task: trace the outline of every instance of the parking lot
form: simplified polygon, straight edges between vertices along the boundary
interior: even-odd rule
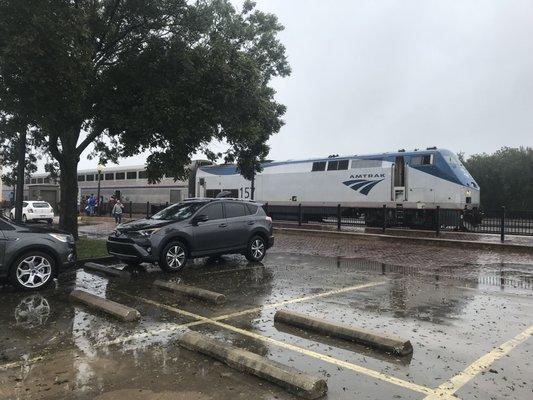
[[[468,259],[463,260],[447,248],[441,256],[415,249],[403,249],[412,259],[407,259],[392,245],[372,250],[366,242],[341,247],[353,250],[342,257],[334,257],[321,250],[327,246],[328,238],[311,246],[305,238],[282,237],[261,264],[250,264],[241,256],[226,256],[219,260],[201,259],[192,262],[180,276],[164,273],[149,264],[130,271],[130,278],[110,278],[80,269],[61,276],[56,288],[36,294],[18,293],[8,286],[2,289],[3,301],[0,307],[0,399],[51,399],[55,398],[100,399],[289,399],[298,398],[278,386],[254,376],[239,372],[207,356],[180,347],[176,340],[187,328],[328,380],[328,399],[448,399],[454,396],[464,399],[524,399],[532,397],[533,263],[531,257],[467,251]],[[278,310],[291,310],[327,320],[400,337],[411,342],[414,353],[403,357],[275,322],[274,313]],[[139,322],[122,322],[72,301],[68,294],[74,289],[82,289],[137,309],[142,316]],[[153,287],[152,282],[157,279],[170,280],[224,294],[228,300],[222,305],[216,305]],[[329,239],[331,249],[340,244]]]

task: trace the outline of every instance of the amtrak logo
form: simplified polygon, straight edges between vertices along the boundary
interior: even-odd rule
[[[343,184],[360,193],[366,196],[377,184],[385,179],[374,180],[360,179],[351,179],[353,180],[344,181]]]

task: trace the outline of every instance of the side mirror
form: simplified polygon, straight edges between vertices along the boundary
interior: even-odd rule
[[[197,225],[200,222],[204,222],[208,221],[208,216],[204,214],[199,214],[201,215],[196,215],[192,220],[193,225]]]

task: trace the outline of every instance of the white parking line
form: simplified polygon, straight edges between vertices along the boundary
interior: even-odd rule
[[[492,364],[508,354],[514,349],[533,335],[533,324],[510,340],[495,348],[471,364],[464,370],[439,386],[436,390],[434,394],[426,397],[425,400],[433,400],[447,398],[453,398],[453,396],[458,390],[469,382],[481,372],[491,366]]]

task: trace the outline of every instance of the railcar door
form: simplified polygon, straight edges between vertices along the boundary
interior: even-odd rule
[[[394,171],[394,201],[406,201],[406,169],[405,160],[403,156],[398,156],[395,158]]]

